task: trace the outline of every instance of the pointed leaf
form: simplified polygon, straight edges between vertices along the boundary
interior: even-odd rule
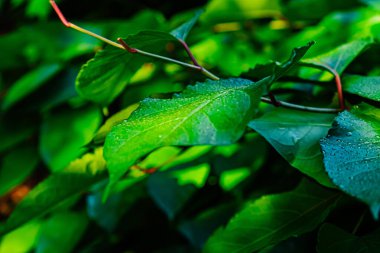
[[[253,83],[249,80],[239,79],[228,79],[216,81],[207,81],[187,88],[183,93],[176,96],[172,99],[147,99],[141,102],[139,108],[133,113],[129,119],[113,127],[106,139],[104,153],[110,173],[110,185],[112,185],[140,158],[158,147],[172,145],[203,145],[207,144],[216,145],[228,144],[236,141],[243,133],[246,125],[255,112],[260,100],[266,79],[261,82]]]
[[[324,224],[319,231],[318,238],[318,242],[317,249],[318,253],[334,253],[338,252],[351,253],[380,253],[380,231],[379,229],[372,233],[368,235],[359,237],[351,234],[331,224]]]
[[[370,99],[375,101],[380,102],[380,77],[378,76],[364,76],[354,75],[350,75],[348,76],[344,76],[343,81],[342,79],[343,85],[343,87],[344,91],[361,96],[362,97]]]
[[[334,126],[329,132],[328,136],[320,141],[324,157],[324,163],[328,174],[334,183],[343,191],[352,196],[356,197],[369,205],[375,218],[378,218],[380,209],[380,145],[380,110],[371,106],[366,105],[363,105],[350,111],[346,111],[342,113],[335,119]]]
[[[209,253],[228,252],[251,253],[277,243],[290,237],[300,235],[314,229],[324,220],[334,206],[335,202],[339,198],[339,194],[328,190],[308,181],[304,181],[298,188],[291,192],[265,196],[249,204],[241,211],[236,214],[229,222],[226,227],[218,230],[210,237],[205,246],[204,252]]]
[[[68,168],[61,172],[52,175],[35,187],[20,203],[13,212],[10,218],[6,221],[5,226],[0,228],[0,234],[3,234],[16,228],[30,220],[41,216],[49,212],[60,204],[81,193],[86,190],[92,185],[105,178],[105,162],[102,155],[102,149],[97,149],[94,154],[86,154],[80,159],[73,161]]]
[[[307,44],[307,45],[299,47],[294,48],[288,60],[282,63],[278,62],[273,62],[268,64],[262,65],[258,65],[253,69],[250,70],[243,75],[258,80],[268,76],[272,76],[274,82],[284,75],[294,67],[304,56],[308,51],[316,42],[312,41]]]
[[[170,34],[177,38],[177,39],[185,41],[189,33],[195,24],[198,20],[203,11],[199,10],[200,11],[195,12],[194,16],[188,21],[177,28],[170,32]]]
[[[320,139],[326,136],[328,131],[331,127],[335,115],[307,112],[303,112],[280,108],[277,108],[250,122],[249,126],[260,134],[293,166],[302,172],[318,181],[320,183],[326,186],[333,187],[333,186],[324,169],[319,143]]]
[[[87,99],[103,105],[107,105],[113,101],[120,93],[128,83],[133,75],[148,59],[137,54],[129,53],[128,51],[108,46],[103,50],[97,53],[94,58],[89,61],[83,66],[76,80],[76,87],[79,94],[83,97]],[[159,53],[164,50],[168,42],[174,43],[178,40],[168,33],[156,31],[143,31],[135,35],[131,35],[124,39],[126,43],[133,48],[137,48],[152,53]]]
[[[342,73],[355,58],[369,47],[369,45],[373,43],[373,38],[362,38],[364,39],[355,40],[340,46],[328,52],[323,54],[316,57],[304,59],[303,62],[311,64],[319,64],[326,65],[334,69],[338,74],[342,74]]]

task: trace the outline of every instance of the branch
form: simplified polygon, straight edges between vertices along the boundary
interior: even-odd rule
[[[61,21],[66,27],[74,29],[80,32],[84,33],[88,35],[96,38],[112,46],[122,49],[124,49],[121,45],[106,38],[94,33],[90,31],[80,27],[72,23],[67,21],[67,20],[57,5],[54,0],[50,0],[50,3]]]
[[[261,97],[261,101],[267,103],[272,104],[277,107],[278,106],[286,108],[294,109],[304,111],[314,112],[321,113],[336,113],[342,111],[342,109],[329,108],[325,108],[313,107],[303,106],[286,102],[277,100],[276,100],[275,104],[272,100],[272,99],[264,97]]]
[[[193,56],[192,60],[194,62],[198,64],[194,65],[183,62],[170,58],[159,55],[153,54],[145,51],[130,47],[127,43],[120,38],[118,40],[119,43],[117,43],[83,28],[76,25],[72,23],[67,21],[67,20],[63,14],[54,0],[50,0],[50,3],[61,21],[66,27],[71,28],[96,38],[110,45],[127,51],[130,53],[136,53],[150,57],[156,58],[162,60],[177,64],[182,66],[200,71],[204,75],[214,80],[219,80],[219,78],[202,67],[197,63]],[[191,59],[192,55],[186,44],[187,52],[188,52]]]
[[[300,62],[299,65],[302,66],[320,69],[322,70],[326,70],[332,74],[334,75],[336,85],[337,89],[338,96],[340,109],[345,111],[346,107],[343,92],[341,79],[339,73],[334,69],[333,68],[326,64],[318,63],[310,63]]]

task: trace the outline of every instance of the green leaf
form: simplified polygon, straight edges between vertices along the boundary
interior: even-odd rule
[[[380,102],[380,77],[376,76],[365,76],[353,75],[344,76],[342,80],[343,86],[344,91],[361,96],[362,97],[370,99],[375,101]]]
[[[322,154],[319,143],[320,139],[326,136],[328,131],[331,127],[335,115],[318,113],[304,112],[281,108],[277,108],[250,122],[249,126],[263,136],[276,150],[283,157],[294,167],[317,181],[325,186],[334,187],[326,173],[323,165]]]
[[[131,105],[117,113],[116,113],[109,118],[105,123],[105,124],[100,127],[93,139],[94,143],[100,143],[104,142],[106,136],[111,130],[111,128],[124,120],[129,118],[132,113],[138,108],[139,104],[137,103],[132,105]]]
[[[15,82],[10,88],[7,93],[2,103],[2,109],[5,110],[9,109],[11,107],[29,94],[36,90],[50,79],[61,70],[62,66],[58,64],[47,64],[49,65],[44,65],[33,70],[28,73]]]
[[[340,114],[335,120],[333,128],[329,131],[329,135],[325,138],[321,140],[321,145],[324,156],[324,163],[328,174],[334,183],[344,192],[361,200],[369,205],[375,218],[378,219],[380,208],[380,190],[379,186],[380,180],[380,122],[380,110],[371,106],[363,104],[357,108],[352,109],[350,112],[346,111]]]
[[[36,149],[30,145],[21,147],[11,151],[3,157],[0,168],[0,196],[4,195],[14,187],[20,184],[30,175],[37,165],[38,161],[38,153]]]
[[[87,99],[103,105],[107,105],[113,101],[123,90],[133,75],[148,59],[138,54],[129,53],[128,51],[108,46],[103,50],[97,53],[94,58],[89,61],[83,66],[76,80],[76,87],[79,94],[83,97]],[[164,51],[166,44],[178,42],[176,38],[168,33],[156,31],[144,31],[134,35],[127,36],[124,40],[130,47],[135,48],[152,53],[159,53]]]
[[[268,76],[272,76],[273,82],[277,80],[291,70],[295,66],[296,66],[301,59],[316,42],[312,41],[308,42],[306,46],[297,47],[293,49],[289,58],[286,62],[282,63],[278,62],[274,62],[267,64],[263,65],[259,64],[254,68],[250,70],[246,73],[244,75],[254,79],[261,79]]]
[[[328,190],[308,181],[304,181],[298,188],[290,192],[265,196],[248,204],[230,220],[226,227],[218,230],[210,237],[205,246],[204,252],[211,252],[215,253],[222,252],[253,252],[279,242],[293,236],[297,236],[312,230],[316,228],[326,217],[334,206],[340,194]]]
[[[206,10],[201,20],[210,23],[226,22],[235,21],[241,21],[248,20],[256,18],[266,18],[278,16],[281,14],[280,4],[278,0],[255,0],[255,4],[252,4],[252,2],[245,0],[213,0],[206,6]]]
[[[41,225],[41,221],[31,221],[18,229],[8,234],[1,238],[0,243],[0,253],[26,253],[31,252],[35,245],[37,240]]]
[[[188,21],[172,31],[169,33],[178,39],[184,41],[185,41],[189,33],[195,24],[198,20],[203,11],[200,10],[200,11],[195,12],[193,18],[192,18]]]
[[[58,171],[64,168],[74,159],[80,156],[85,150],[83,146],[90,142],[99,126],[102,118],[100,111],[95,107],[89,106],[91,107],[84,107],[79,109],[50,114],[42,124],[40,136],[40,151],[43,159],[52,171]]]
[[[380,9],[380,3],[376,0],[359,0],[362,2],[378,10]]]
[[[105,162],[103,158],[101,149],[97,149],[94,154],[86,154],[80,159],[74,161],[63,171],[50,176],[38,185],[21,201],[5,224],[0,230],[0,235],[12,230],[18,227],[32,219],[42,216],[52,210],[59,205],[67,201],[88,189],[92,185],[106,178],[105,169]]]
[[[70,253],[83,235],[88,224],[88,218],[84,215],[79,213],[65,212],[55,214],[42,223],[41,229],[39,235],[36,249],[36,253],[49,253],[53,252],[58,253]]]
[[[374,42],[373,38],[370,37],[366,38],[355,40],[340,46],[328,52],[318,56],[311,58],[304,59],[303,62],[311,64],[316,64],[328,66],[335,70],[338,74],[342,74],[343,72],[354,59],[360,54],[364,51]]]
[[[380,252],[380,243],[379,239],[380,235],[380,231],[379,229],[372,233],[364,236],[359,237],[351,234],[331,224],[324,224],[320,229],[318,235],[318,242],[317,249],[318,253],[334,253],[338,252],[351,253],[376,253]]]
[[[260,82],[254,83],[248,80],[240,79],[228,79],[216,81],[208,81],[188,87],[183,93],[176,96],[172,99],[147,99],[141,102],[139,108],[133,113],[129,119],[113,127],[106,139],[104,153],[110,173],[110,187],[141,157],[161,146],[180,145],[203,145],[207,144],[216,145],[228,144],[236,141],[243,133],[246,125],[255,112],[256,107],[258,106],[266,79]]]
[[[186,168],[182,168],[179,170],[168,170],[151,175],[148,179],[147,185],[149,193],[157,204],[167,215],[169,219],[173,219],[189,200],[197,190],[199,188],[203,187],[205,183],[210,170],[208,163],[195,166]]]

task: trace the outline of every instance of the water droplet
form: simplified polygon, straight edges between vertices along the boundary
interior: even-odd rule
[[[352,132],[347,132],[346,135],[348,136],[352,136]]]

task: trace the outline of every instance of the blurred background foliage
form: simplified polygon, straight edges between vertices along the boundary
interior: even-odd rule
[[[15,224],[23,225],[1,237],[0,253],[48,252],[198,252],[216,228],[226,223],[246,202],[268,194],[285,192],[294,189],[304,176],[283,158],[284,154],[272,143],[273,147],[254,131],[249,132],[236,144],[218,147],[203,146],[186,148],[182,147],[167,147],[159,149],[140,161],[131,172],[133,177],[122,180],[104,205],[101,199],[106,181],[101,149],[94,147],[102,143],[112,124],[129,115],[136,107],[135,103],[147,97],[167,98],[187,85],[204,79],[199,73],[148,59],[132,77],[127,88],[105,109],[78,96],[75,87],[75,80],[81,66],[104,46],[100,41],[64,27],[53,12],[47,0],[0,0],[0,196],[0,219],[5,221],[28,192],[45,179],[50,178],[38,189],[56,193],[55,199],[38,200],[52,205],[46,210],[35,209],[34,216],[21,218]],[[188,37],[188,42],[194,54],[202,65],[223,77],[239,76],[259,64],[265,64],[273,60],[284,61],[295,46],[303,45],[312,40],[318,43],[307,53],[308,58],[326,53],[350,41],[368,36],[380,38],[380,6],[377,0],[223,0],[174,2],[167,0],[113,1],[66,0],[57,2],[69,20],[113,40],[143,30],[170,31],[193,16],[195,10],[205,8],[200,20]],[[329,93],[310,84],[284,82],[278,85],[278,94],[288,100],[315,106],[336,105],[332,87]],[[297,238],[291,238],[259,252],[314,252],[316,247],[316,229]],[[379,76],[379,46],[374,46],[348,66],[351,74]],[[350,213],[338,208],[331,219],[343,229],[353,228],[365,207],[360,202],[350,201]],[[167,54],[180,59],[186,57],[176,45],[168,44],[165,49]],[[363,222],[363,233],[372,230],[375,226],[371,217],[367,215]],[[65,168],[82,170],[75,178],[59,175]],[[325,225],[322,230],[328,234],[345,233],[332,225]],[[159,172],[150,175],[140,169],[160,168]],[[328,115],[317,119],[331,124],[333,118]],[[254,129],[265,137],[265,128],[258,127]],[[56,189],[53,185],[66,185],[67,189]],[[278,118],[283,112],[279,110],[271,113]],[[268,111],[271,106],[262,105],[262,111]],[[293,161],[292,165],[297,168],[304,165]],[[354,104],[357,98],[353,95],[348,100]],[[320,183],[328,185],[328,179],[320,179]],[[330,252],[321,245],[320,252]],[[297,91],[289,94],[287,88]],[[110,123],[103,125],[112,115]],[[48,215],[39,215],[48,210]]]

